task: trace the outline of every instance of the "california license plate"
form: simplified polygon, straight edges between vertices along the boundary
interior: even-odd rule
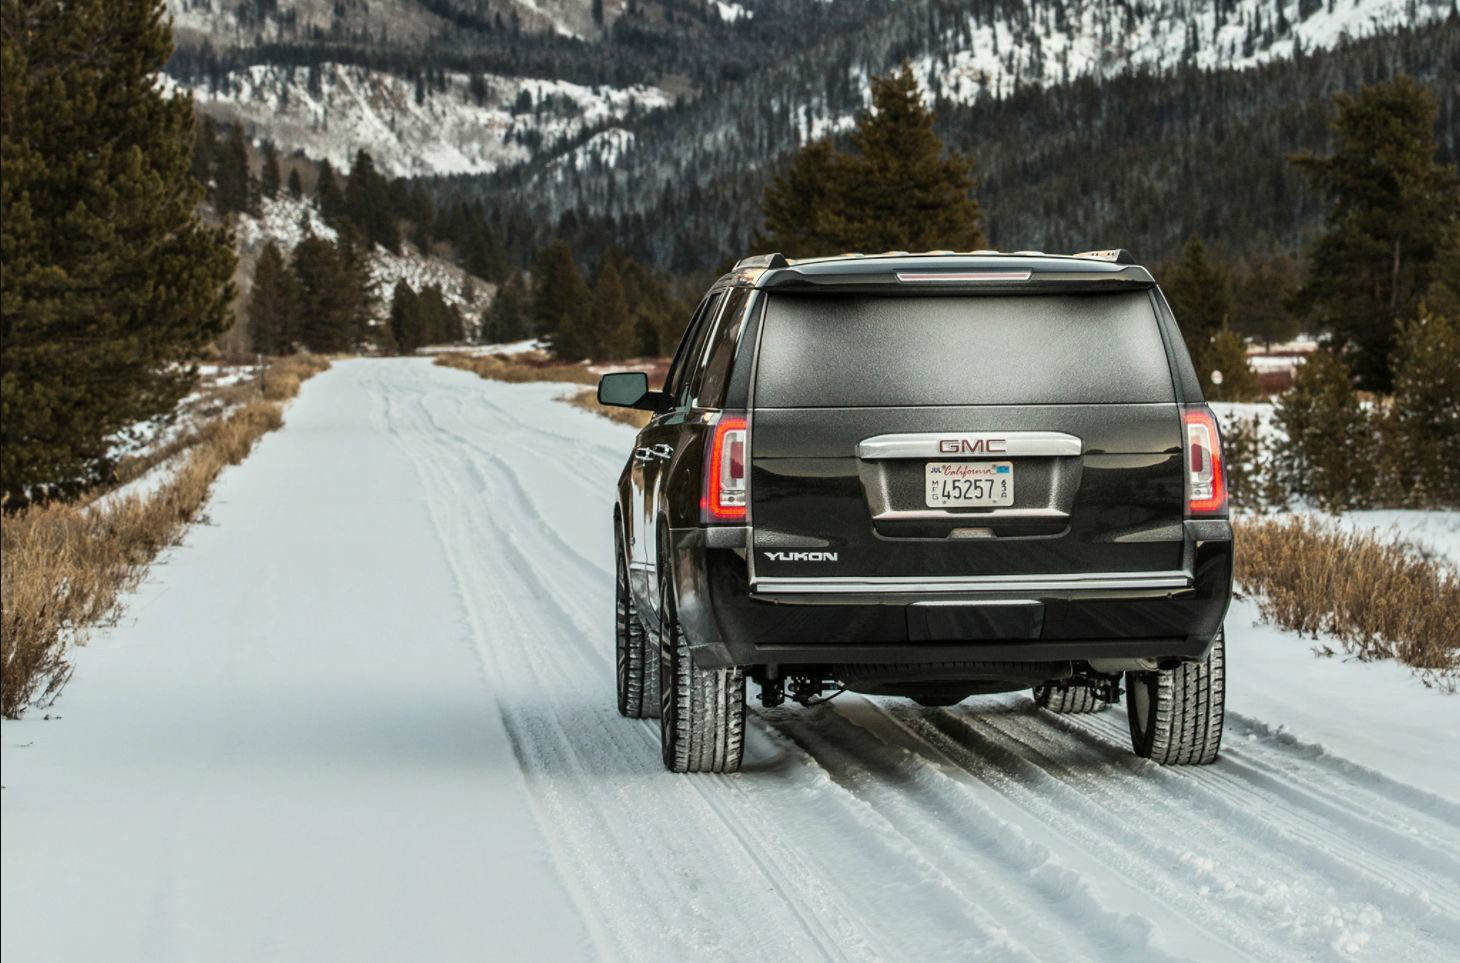
[[[926,506],[939,508],[1001,507],[1013,505],[1012,462],[930,462],[925,464],[925,484]]]

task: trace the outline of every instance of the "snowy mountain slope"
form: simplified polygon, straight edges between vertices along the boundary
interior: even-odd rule
[[[402,279],[418,292],[430,285],[439,286],[447,304],[460,308],[470,331],[490,302],[496,286],[439,257],[422,253],[408,242],[403,242],[401,253],[395,254],[378,245],[370,253],[370,268],[376,291],[375,319],[382,322],[389,314],[391,292]],[[313,202],[282,195],[275,198],[261,198],[259,216],[236,214],[233,225],[240,261],[235,280],[242,303],[246,303],[254,266],[259,252],[272,240],[286,257],[309,234],[335,241],[338,233],[322,220]]]
[[[622,89],[584,86],[563,81],[449,73],[441,90],[390,73],[363,67],[325,63],[316,69],[258,65],[227,74],[216,87],[211,82],[181,83],[168,79],[169,86],[190,90],[202,110],[225,121],[242,121],[254,135],[347,169],[359,149],[369,150],[381,172],[393,176],[489,172],[501,166],[526,160],[539,148],[573,136],[584,129],[668,105],[672,98],[658,87],[638,86]]]
[[[1250,605],[1230,617],[1233,715],[1221,761],[1202,771],[1167,770],[1131,756],[1120,709],[1082,721],[1035,713],[1026,695],[979,698],[948,710],[847,694],[815,710],[755,711],[742,774],[681,778],[662,772],[654,722],[622,720],[612,707],[610,495],[633,433],[554,400],[564,386],[489,382],[421,360],[345,361],[310,382],[253,456],[221,477],[208,516],[129,599],[129,616],[86,648],[54,719],[3,723],[5,805],[0,817],[0,947],[7,959],[87,960],[422,959],[875,959],[1376,961],[1448,958],[1460,937],[1460,699],[1425,690],[1399,669],[1312,659],[1307,639],[1252,626]]]
[[[180,40],[207,39],[216,46],[245,45],[259,41],[293,41],[318,37],[418,43],[454,28],[456,17],[472,23],[493,24],[498,15],[507,26],[515,15],[520,28],[531,31],[551,31],[567,36],[592,36],[599,31],[592,18],[592,0],[433,0],[209,0],[167,0]],[[605,23],[611,23],[624,7],[621,1],[604,2]]]
[[[1021,85],[1050,85],[1090,75],[1106,77],[1132,70],[1162,71],[1187,63],[1206,68],[1242,68],[1304,52],[1332,48],[1343,41],[1445,18],[1453,8],[1452,0],[1178,0],[1139,4],[1111,4],[1098,0],[1027,0],[1018,11],[1006,17],[972,15],[945,33],[940,48],[914,61],[914,69],[927,90],[964,103],[985,95],[1001,96]]]
[[[1451,15],[1455,0],[1166,0],[1118,5],[1099,0],[1018,0],[954,10],[922,0],[890,5],[884,14],[858,9],[859,25],[850,35],[817,39],[816,0],[764,7],[721,3],[707,9],[715,33],[691,16],[680,26],[639,13],[635,20],[670,31],[628,43],[600,37],[584,0],[518,0],[516,9],[540,18],[556,36],[584,38],[586,43],[564,43],[533,64],[540,78],[490,74],[448,73],[443,90],[412,76],[450,61],[451,44],[502,43],[503,33],[489,26],[501,9],[467,0],[381,0],[375,3],[280,2],[267,17],[241,13],[259,7],[216,0],[172,0],[182,42],[233,50],[232,65],[259,42],[328,43],[376,58],[386,52],[419,64],[407,71],[327,63],[315,68],[268,65],[266,50],[248,67],[227,66],[194,75],[185,84],[209,113],[245,121],[261,136],[339,164],[363,146],[387,174],[479,174],[543,159],[554,166],[542,173],[555,182],[562,165],[606,170],[633,153],[634,118],[673,103],[666,78],[698,63],[711,64],[724,44],[762,29],[803,37],[771,60],[746,62],[748,76],[781,72],[771,91],[755,92],[742,83],[722,83],[717,68],[696,79],[696,94],[727,102],[723,125],[743,124],[744,103],[770,97],[779,108],[797,110],[802,138],[844,128],[862,101],[847,102],[848,88],[865,95],[866,76],[908,59],[929,94],[963,102],[1088,76],[1108,77],[1135,70],[1161,71],[1187,63],[1209,68],[1244,67]],[[577,65],[609,57],[639,83],[592,87],[561,80]],[[715,144],[727,129],[696,131],[696,143]],[[656,143],[648,165],[688,160],[664,156]],[[626,8],[612,2],[604,7],[608,23]],[[579,145],[575,136],[602,128],[605,134]],[[449,15],[468,17],[473,30],[459,30]]]

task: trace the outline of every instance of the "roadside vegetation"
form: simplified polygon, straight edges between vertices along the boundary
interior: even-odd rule
[[[435,364],[472,372],[483,378],[507,382],[562,382],[593,386],[572,391],[559,399],[577,407],[620,423],[641,427],[651,418],[649,412],[599,405],[596,399],[596,387],[600,374],[587,364],[571,364],[553,360],[541,352],[527,352],[515,355],[450,353],[438,356]],[[653,385],[656,373],[661,377],[667,363],[667,359],[646,359],[634,368],[649,369]]]
[[[0,714],[14,719],[30,706],[48,706],[69,678],[68,648],[84,641],[89,630],[120,615],[118,598],[141,580],[149,563],[163,549],[178,543],[186,525],[200,516],[210,488],[224,466],[242,462],[260,436],[282,425],[282,402],[296,394],[302,381],[328,367],[327,360],[301,354],[269,364],[261,380],[222,389],[217,400],[219,412],[143,458],[124,462],[117,487],[91,490],[85,498],[37,503],[0,515],[0,588],[4,599],[0,625]],[[127,483],[141,481],[147,472],[163,472],[161,483],[147,490],[129,494]]]
[[[1460,681],[1460,572],[1444,561],[1424,557],[1403,542],[1387,541],[1299,516],[1280,519],[1241,517],[1234,523],[1237,541],[1237,581],[1241,590],[1256,595],[1261,613],[1279,626],[1313,638],[1326,634],[1337,639],[1346,651],[1363,662],[1390,658],[1415,669],[1425,683],[1454,691]],[[1319,654],[1335,654],[1324,646]]]

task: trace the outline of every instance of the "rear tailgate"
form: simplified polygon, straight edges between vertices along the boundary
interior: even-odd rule
[[[1184,494],[1180,416],[1150,294],[1135,291],[1099,294],[909,296],[773,294],[769,300],[758,359],[751,432],[751,520],[754,579],[825,579],[827,585],[890,579],[918,582],[1005,578],[1014,586],[1025,577],[1176,572],[1182,567]]]

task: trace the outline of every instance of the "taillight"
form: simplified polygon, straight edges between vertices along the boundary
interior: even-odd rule
[[[726,415],[720,417],[713,430],[708,451],[701,504],[703,521],[708,522],[744,521],[747,516],[747,423],[744,417]]]
[[[1184,413],[1184,424],[1187,507],[1187,515],[1221,515],[1227,511],[1227,492],[1224,473],[1219,429],[1210,410],[1204,407],[1188,408]]]

